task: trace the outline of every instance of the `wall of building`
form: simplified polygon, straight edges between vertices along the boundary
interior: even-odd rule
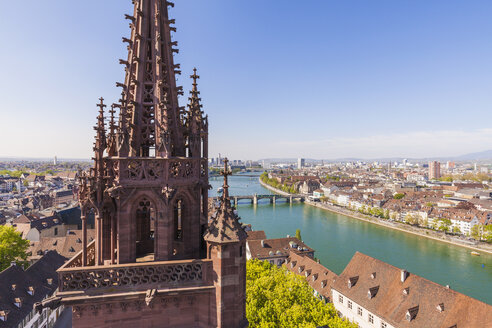
[[[176,295],[163,297],[157,296],[148,307],[142,296],[128,294],[125,299],[114,302],[108,302],[110,301],[74,306],[73,311],[73,327],[84,328],[112,328],[116,327],[121,328],[127,328],[144,327],[148,328],[167,327],[190,327],[211,328],[216,326],[216,312],[211,311],[210,304],[215,303],[215,289],[197,294],[192,292],[188,294],[182,293]]]
[[[333,303],[340,316],[346,318],[351,321],[356,322],[360,328],[395,328],[382,320],[373,313],[370,312],[366,309],[344,295],[337,292],[336,290],[332,289]],[[369,320],[369,315],[372,315],[373,320],[372,324]],[[363,310],[360,315],[359,309]],[[351,301],[351,309],[349,305]],[[385,327],[383,323],[387,325]]]

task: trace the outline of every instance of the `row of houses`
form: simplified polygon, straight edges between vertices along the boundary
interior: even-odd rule
[[[292,237],[276,239],[255,239],[266,237],[264,232],[248,232],[247,247],[250,251],[246,252],[248,259],[255,258],[268,261],[279,266],[284,265],[289,271],[304,277],[313,290],[313,294],[324,301],[333,303],[340,316],[358,324],[362,328],[397,328],[401,327],[454,328],[492,327],[492,306],[455,291],[449,286],[442,286],[412,273],[361,253],[357,252],[339,276],[315,260],[314,251],[302,242]],[[293,242],[298,247],[291,247]]]

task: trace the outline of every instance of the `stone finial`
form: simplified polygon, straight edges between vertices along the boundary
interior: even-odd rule
[[[228,183],[228,176],[232,175],[232,173],[228,166],[229,161],[226,157],[224,160],[224,168],[220,173],[224,178],[223,190],[223,194],[222,197],[224,202],[228,200],[229,200],[229,194],[228,190],[229,186]]]

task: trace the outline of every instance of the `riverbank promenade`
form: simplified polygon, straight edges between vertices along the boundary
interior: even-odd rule
[[[446,233],[414,226],[399,222],[387,220],[371,216],[350,210],[343,207],[326,203],[309,201],[307,195],[303,195],[306,199],[305,204],[316,207],[339,214],[351,217],[355,219],[360,220],[388,228],[397,230],[419,236],[458,246],[467,248],[474,251],[492,254],[492,245],[482,242],[470,242],[464,238],[460,238]],[[259,183],[264,187],[275,193],[277,193],[285,197],[288,197],[289,193],[279,190],[265,183],[259,179]]]

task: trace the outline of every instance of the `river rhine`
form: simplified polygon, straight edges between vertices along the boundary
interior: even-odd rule
[[[271,205],[267,200],[263,200],[256,206],[247,203],[238,205],[238,211],[243,223],[251,224],[254,230],[264,230],[269,238],[279,238],[288,235],[295,235],[295,230],[300,228],[304,242],[316,250],[315,255],[324,266],[338,274],[342,272],[356,251],[361,252],[443,285],[448,285],[455,290],[492,305],[492,255],[471,256],[469,249],[448,244],[383,227],[299,203],[290,204],[282,203]],[[257,177],[249,177],[231,176],[229,182],[231,195],[271,194],[271,192],[261,186]],[[216,196],[216,189],[223,184],[223,178],[213,176],[209,181],[213,188],[210,192],[210,196]]]

